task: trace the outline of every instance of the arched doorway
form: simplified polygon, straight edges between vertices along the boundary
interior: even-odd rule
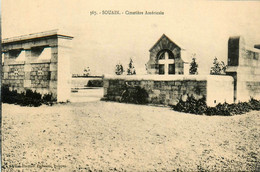
[[[157,53],[157,57],[159,69],[159,75],[174,75],[175,73],[175,61],[174,63],[175,58],[173,53],[171,53],[173,52],[167,49],[164,49],[162,50]]]

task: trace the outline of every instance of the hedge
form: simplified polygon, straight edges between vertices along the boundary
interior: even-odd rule
[[[2,86],[2,95],[1,93],[3,103],[13,104],[17,104],[23,106],[32,106],[37,107],[42,105],[43,104],[49,105],[53,105],[54,102],[57,100],[52,98],[52,94],[46,94],[42,96],[41,94],[34,91],[30,90],[29,89],[24,92],[20,93],[19,94],[16,90],[10,91],[8,86]]]
[[[171,105],[171,108],[176,111],[194,114],[198,114],[200,115],[204,114],[209,116],[213,115],[230,116],[238,114],[243,114],[252,110],[260,110],[260,101],[255,99],[251,98],[249,102],[242,102],[230,104],[226,103],[220,103],[215,107],[209,107],[206,105],[206,101],[205,97],[204,97],[200,99],[196,100],[192,94],[190,97],[189,95],[186,101],[183,101],[181,98],[179,101],[176,105]]]

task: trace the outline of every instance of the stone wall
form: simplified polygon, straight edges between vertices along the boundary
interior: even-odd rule
[[[154,104],[159,104],[172,105],[177,103],[181,98],[186,101],[187,95],[193,95],[197,99],[201,98],[205,96],[208,106],[215,106],[216,104],[225,102],[232,103],[233,99],[233,81],[232,77],[226,76],[205,76],[191,75],[187,76],[183,75],[167,76],[146,75],[144,76],[105,76],[104,81],[104,97],[109,100],[115,101],[119,101],[121,99],[123,91],[125,90],[127,84],[129,89],[134,89],[135,85],[145,89],[149,95],[148,102]],[[210,91],[213,91],[219,95],[211,94]]]
[[[226,71],[228,75],[229,75],[233,76],[235,80],[234,91],[234,100],[235,102],[244,101],[248,101],[251,97],[253,98],[260,99],[260,51],[259,49],[247,46],[247,45],[244,38],[240,36],[236,36],[238,37],[231,37],[229,38],[228,47],[228,67]]]
[[[69,100],[70,89],[61,89],[65,87],[70,88],[70,68],[69,62],[70,60],[68,51],[64,51],[63,49],[71,49],[70,44],[72,37],[58,34],[57,30],[54,31],[50,31],[10,38],[4,39],[2,44],[3,48],[4,61],[3,70],[3,84],[8,85],[10,90],[16,90],[19,92],[24,92],[27,88],[42,94],[50,93],[59,101],[64,101]],[[58,88],[58,85],[62,86],[62,88]],[[66,73],[66,77],[62,76]]]
[[[50,64],[46,63],[41,63],[43,64],[32,64],[32,69],[30,73],[31,87],[34,88],[47,88],[49,87],[50,73]]]

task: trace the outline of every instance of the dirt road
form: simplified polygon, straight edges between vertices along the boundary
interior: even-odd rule
[[[246,114],[229,117],[215,116],[200,116],[175,112],[168,108],[126,104],[110,102],[99,102],[61,104],[52,106],[30,107],[22,107],[15,105],[3,104],[3,124],[2,128],[3,138],[3,171],[19,170],[30,171],[86,171],[90,170],[115,171],[164,171],[181,170],[188,171],[211,170],[227,170],[236,171],[240,170],[251,171],[260,169],[259,164],[260,112],[251,112]]]

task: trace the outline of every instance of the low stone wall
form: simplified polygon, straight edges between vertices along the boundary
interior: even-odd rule
[[[219,103],[227,102],[232,103],[233,99],[233,78],[229,76],[219,76],[185,75],[161,76],[155,75],[146,75],[142,76],[105,76],[104,81],[104,96],[107,100],[118,101],[122,98],[122,94],[126,88],[126,84],[129,89],[135,89],[135,85],[145,89],[149,96],[148,102],[154,104],[159,104],[172,105],[177,104],[180,99],[186,100],[188,95],[193,95],[197,99],[201,98],[205,96],[208,105],[213,106]],[[218,92],[219,89],[222,92],[217,94],[211,93],[208,91]]]

